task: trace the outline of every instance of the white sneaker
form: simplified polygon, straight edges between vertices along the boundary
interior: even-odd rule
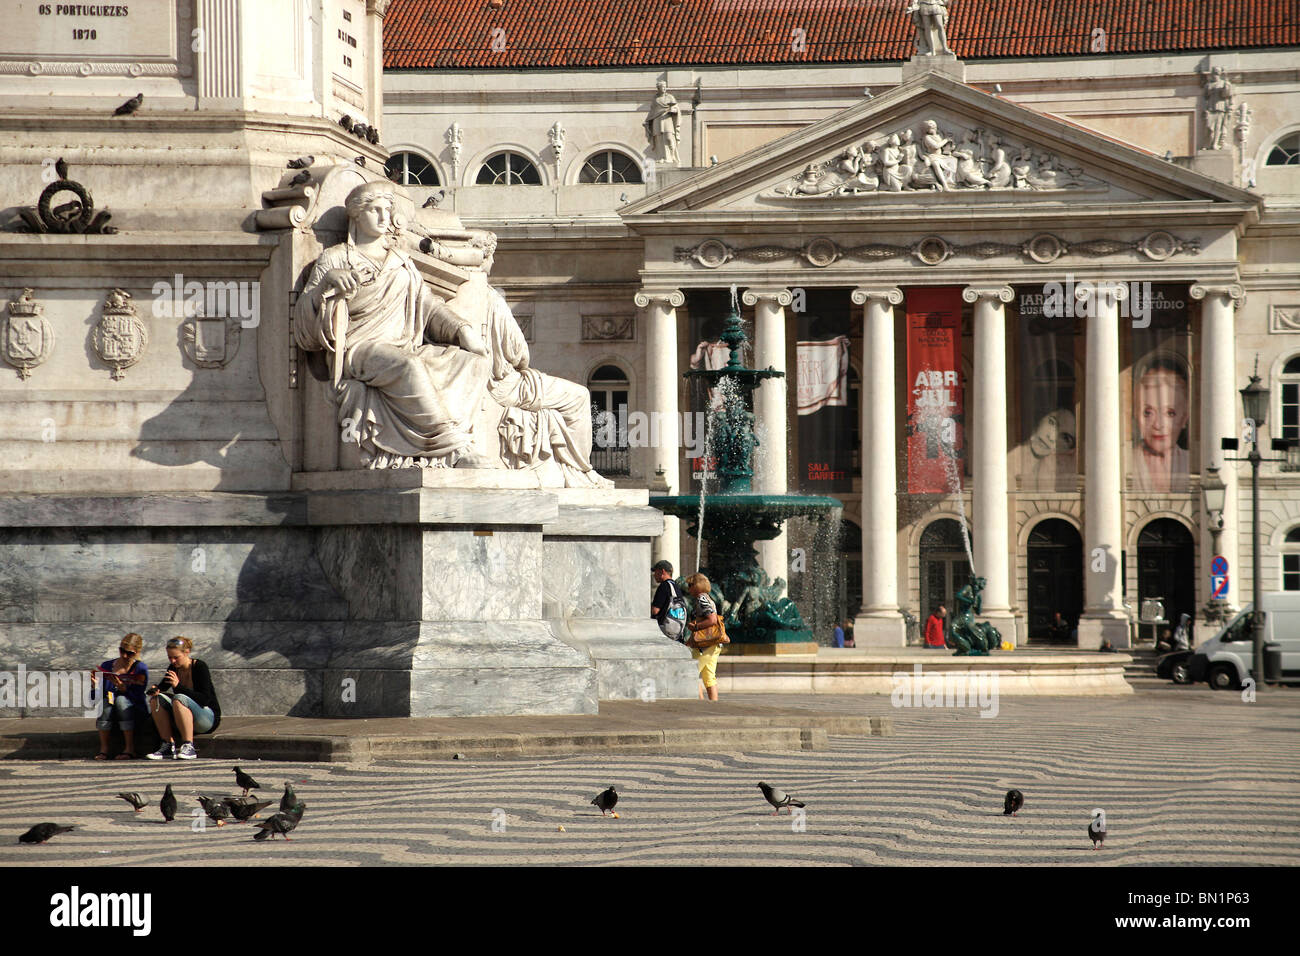
[[[176,759],[185,760],[197,759],[197,752],[192,742],[185,742],[180,745],[179,751],[176,754]]]
[[[174,759],[176,756],[176,749],[174,744],[165,741],[156,751],[147,755],[147,759],[157,760],[166,759]]]

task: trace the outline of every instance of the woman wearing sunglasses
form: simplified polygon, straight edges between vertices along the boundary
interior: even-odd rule
[[[148,720],[148,709],[143,691],[148,681],[148,668],[140,658],[143,642],[140,634],[128,633],[120,642],[118,659],[103,662],[98,671],[91,671],[91,686],[98,688],[98,678],[104,677],[104,700],[96,724],[99,734],[99,750],[94,759],[107,761],[111,730],[115,723],[122,732],[124,740],[124,750],[115,757],[120,760],[135,758],[134,734],[136,722]]]
[[[215,732],[220,721],[220,708],[207,664],[191,656],[193,645],[189,638],[177,636],[167,642],[166,651],[169,663],[167,672],[158,685],[149,689],[151,709],[162,743],[157,751],[148,755],[149,759],[195,759],[197,755],[193,742],[194,735]]]

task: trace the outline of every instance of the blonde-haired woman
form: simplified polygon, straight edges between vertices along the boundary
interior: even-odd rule
[[[167,642],[166,649],[169,665],[163,680],[150,689],[152,714],[162,742],[158,750],[148,755],[149,759],[195,759],[197,755],[193,742],[194,735],[216,731],[220,721],[220,707],[207,665],[202,661],[191,656],[193,644],[187,637],[177,636]],[[175,739],[178,735],[180,739],[179,747]]]
[[[694,646],[695,633],[720,623],[716,606],[711,597],[711,583],[703,573],[696,573],[685,579],[694,605],[694,612],[686,624],[693,636],[688,644],[697,663],[701,682],[701,700],[706,692],[710,701],[718,701],[716,681],[716,665],[721,652],[721,642],[702,648]]]
[[[104,677],[103,700],[96,722],[99,735],[99,751],[93,759],[107,760],[111,732],[115,722],[122,732],[124,740],[124,750],[114,759],[123,760],[136,757],[134,736],[136,723],[147,721],[148,713],[144,692],[148,679],[148,669],[140,658],[143,642],[141,635],[128,632],[119,643],[119,658],[102,662],[98,671],[91,671],[91,686],[98,688],[99,677]]]

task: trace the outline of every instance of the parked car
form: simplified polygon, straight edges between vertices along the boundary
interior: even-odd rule
[[[1157,677],[1171,680],[1177,684],[1189,684],[1193,682],[1190,673],[1189,662],[1195,651],[1184,649],[1165,654],[1158,658],[1155,669]]]
[[[1251,621],[1253,605],[1249,605],[1213,637],[1199,646],[1188,660],[1188,669],[1191,680],[1197,682],[1204,680],[1217,689],[1239,689],[1252,670],[1253,650]],[[1280,683],[1300,683],[1300,592],[1277,592],[1262,595],[1261,605],[1265,614],[1264,645],[1275,645],[1281,656]]]

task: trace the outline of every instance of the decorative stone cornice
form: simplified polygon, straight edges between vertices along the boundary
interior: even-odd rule
[[[1212,284],[1197,283],[1190,286],[1189,293],[1194,300],[1201,300],[1209,296],[1224,296],[1232,299],[1236,307],[1241,307],[1246,302],[1246,291],[1240,283]]]
[[[900,305],[903,301],[903,292],[897,287],[880,286],[882,287],[862,287],[854,288],[851,292],[851,301],[858,305],[864,305],[870,300],[874,299],[887,301],[891,305]]]
[[[648,308],[652,302],[663,301],[671,308],[677,308],[685,305],[685,297],[682,291],[675,289],[670,290],[640,290],[634,296],[634,301],[638,308]]]
[[[981,298],[996,298],[1005,304],[1013,301],[1015,297],[1015,291],[1008,285],[993,285],[991,286],[968,286],[962,290],[962,299],[968,303],[974,303]]]
[[[768,299],[775,300],[776,304],[783,307],[791,305],[793,300],[790,290],[786,288],[749,288],[744,291],[741,296],[743,303],[748,306],[756,306],[760,300]]]

